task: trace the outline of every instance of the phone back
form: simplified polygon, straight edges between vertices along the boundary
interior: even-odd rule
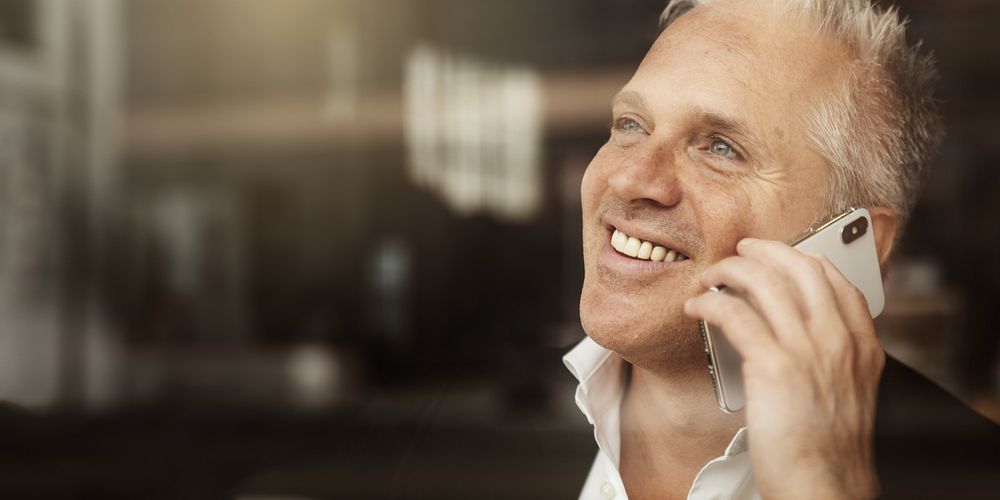
[[[867,301],[870,314],[874,319],[883,311],[885,298],[882,279],[869,212],[864,209],[857,209],[843,217],[809,235],[793,246],[805,254],[810,255],[819,253],[825,255],[850,282],[863,293]],[[865,233],[849,243],[845,244],[843,232],[850,230],[850,225],[861,217],[865,219]]]
[[[821,227],[812,231],[792,246],[809,255],[824,254],[852,284],[860,290],[867,300],[869,312],[874,319],[881,313],[884,307],[885,297],[870,216],[866,209],[853,209]],[[742,373],[742,359],[726,338],[720,328],[702,321],[700,323],[710,372],[720,408],[729,413],[738,411],[746,405]],[[723,288],[720,293],[727,293],[740,297],[738,293]]]

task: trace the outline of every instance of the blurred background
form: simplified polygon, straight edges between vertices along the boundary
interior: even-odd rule
[[[607,136],[611,96],[626,82],[656,35],[661,0],[4,0],[0,5],[0,393],[5,431],[0,485],[59,496],[81,491],[94,498],[567,498],[577,494],[595,451],[591,429],[572,401],[574,383],[559,359],[582,335],[576,311],[581,278],[579,185],[584,169]],[[986,0],[908,0],[895,3],[912,18],[912,34],[937,53],[943,76],[939,93],[950,132],[892,268],[880,332],[889,352],[922,371],[992,418],[1000,419],[1000,307],[1000,200],[998,86],[1000,82],[1000,4]]]

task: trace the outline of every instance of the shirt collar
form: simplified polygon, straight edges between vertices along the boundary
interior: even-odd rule
[[[732,440],[725,450],[724,455],[726,457],[731,457],[742,453],[748,451],[747,435],[747,427],[741,427],[737,432]]]
[[[620,450],[620,403],[624,393],[625,380],[627,376],[626,363],[619,355],[599,345],[589,337],[586,337],[563,357],[563,361],[568,370],[579,382],[575,397],[578,406],[591,424],[595,426],[595,439],[617,466]],[[731,457],[747,451],[746,427],[739,429],[725,450],[724,457]]]
[[[602,347],[587,337],[563,357],[564,365],[579,382],[575,396],[576,404],[594,427],[595,439],[600,447],[617,467],[619,459],[620,443],[620,405],[624,392],[625,379],[627,375],[625,362],[615,353]]]

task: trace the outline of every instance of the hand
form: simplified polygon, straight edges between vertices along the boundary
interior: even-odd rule
[[[870,498],[878,494],[878,480],[874,467],[873,432],[877,390],[885,358],[863,295],[823,256],[807,256],[783,243],[745,238],[737,247],[737,255],[716,263],[704,272],[701,281],[705,287],[724,285],[742,293],[747,300],[725,294],[708,292],[686,302],[685,314],[720,326],[742,358],[747,401],[746,414],[751,461],[759,492],[765,498]]]

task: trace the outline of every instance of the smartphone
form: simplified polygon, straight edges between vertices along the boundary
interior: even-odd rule
[[[867,301],[870,314],[874,318],[881,314],[885,300],[882,280],[871,223],[870,215],[867,210],[852,208],[817,228],[811,230],[790,245],[806,254],[824,254],[850,282],[862,292]],[[704,343],[708,366],[719,407],[726,413],[734,413],[745,407],[745,397],[741,358],[718,326],[701,321],[700,328]],[[743,298],[738,293],[727,288],[711,288],[714,292],[731,294]]]

